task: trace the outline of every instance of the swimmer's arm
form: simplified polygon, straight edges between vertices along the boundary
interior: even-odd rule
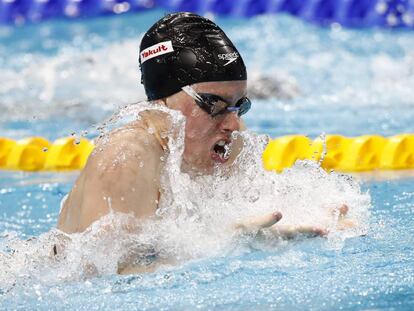
[[[153,262],[149,264],[131,264],[127,262],[128,263],[118,263],[118,268],[117,273],[123,275],[135,274],[146,273],[151,273],[155,271],[162,266],[164,266],[168,265],[168,266],[176,264],[176,262],[172,261],[173,260],[168,261],[164,259],[158,259]]]
[[[297,226],[291,225],[286,225],[276,224],[270,227],[270,231],[277,236],[284,238],[294,238],[300,236],[306,236],[310,237],[315,236],[325,236],[329,233],[327,229],[319,227],[314,226],[298,225]],[[331,212],[333,216],[337,215],[338,219],[336,227],[337,230],[344,230],[357,227],[358,223],[354,220],[346,218],[349,208],[345,203],[336,208],[333,208]]]
[[[302,226],[284,225],[280,225],[278,224],[270,227],[270,231],[277,236],[283,238],[291,239],[300,236],[314,237],[319,236],[325,236],[329,233],[328,229],[320,227],[312,226]],[[337,224],[336,229],[340,231],[358,227],[357,222],[351,219],[340,219]]]
[[[95,221],[112,211],[132,214],[137,218],[143,218],[154,214],[158,205],[161,163],[160,157],[165,153],[155,138],[146,132],[134,131],[120,131],[109,137],[109,143],[97,145],[86,166],[71,192],[65,204],[62,214],[68,214],[63,219],[59,219],[58,228],[69,233],[83,231]]]
[[[297,237],[301,235],[310,236],[323,236],[328,233],[326,229],[310,226],[301,226],[281,225],[277,223],[282,217],[282,213],[278,212],[267,214],[260,216],[254,217],[240,221],[233,226],[233,229],[240,232],[244,234],[255,234],[264,229],[268,230],[276,236],[282,238],[288,238],[288,239]]]
[[[138,218],[149,216],[154,214],[158,204],[161,163],[160,157],[163,155],[163,151],[156,139],[145,132],[140,135],[136,133],[124,133],[121,138],[118,135],[113,138],[113,142],[98,156],[93,166],[100,173],[94,174],[90,183],[92,187],[95,191],[93,196],[87,196],[86,200],[86,204],[91,207],[96,205],[107,212],[111,210],[115,212],[131,213]]]
[[[236,223],[232,226],[232,230],[238,231],[244,234],[257,233],[260,229],[268,228],[274,225],[282,218],[282,214],[279,212],[271,213],[242,220]]]

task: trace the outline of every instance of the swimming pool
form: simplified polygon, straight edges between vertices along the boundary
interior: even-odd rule
[[[300,209],[313,204],[317,205],[333,195],[350,202],[366,213],[367,231],[364,236],[333,234],[325,238],[263,244],[253,241],[230,243],[210,239],[198,231],[173,231],[182,243],[172,237],[170,247],[181,247],[194,254],[176,266],[167,266],[154,273],[131,276],[119,276],[111,273],[111,254],[103,252],[109,249],[95,240],[81,241],[77,244],[79,255],[59,264],[47,260],[49,230],[55,226],[61,199],[70,189],[77,174],[0,172],[0,242],[2,270],[0,274],[0,306],[4,309],[77,309],[81,310],[124,309],[182,309],[241,310],[259,309],[302,310],[356,310],[377,309],[410,310],[414,307],[414,223],[411,217],[414,211],[413,177],[379,179],[369,178],[360,185],[344,176],[323,174],[316,169],[300,165],[273,181],[284,187],[266,188],[265,179],[272,180],[268,175],[259,176],[251,185],[251,201],[217,196],[205,197],[207,206],[219,198],[230,211],[229,201],[263,210],[275,198],[282,198],[280,205],[298,201]],[[324,132],[354,135],[377,133],[385,136],[413,131],[414,107],[414,34],[409,32],[380,30],[347,30],[335,25],[328,29],[321,29],[287,16],[261,16],[250,20],[224,19],[217,20],[240,48],[253,81],[264,75],[281,82],[282,92],[293,99],[279,98],[257,99],[246,119],[247,126],[258,133],[276,136],[301,133],[314,137]],[[38,135],[53,139],[73,134],[92,138],[98,132],[97,128],[116,108],[144,98],[139,82],[137,60],[138,36],[163,13],[154,11],[142,14],[70,23],[57,21],[23,28],[0,28],[0,37],[1,99],[0,134],[14,139]],[[85,258],[102,264],[99,276],[90,277],[79,268],[78,261]],[[226,186],[216,185],[212,189],[224,195]],[[285,189],[275,197],[270,194],[274,189]],[[195,194],[196,186],[183,195]],[[241,195],[244,189],[240,186],[234,193]],[[18,252],[11,260],[11,248]]]

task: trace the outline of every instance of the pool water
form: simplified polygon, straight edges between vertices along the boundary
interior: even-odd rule
[[[302,214],[317,222],[325,203],[348,203],[352,214],[365,226],[359,234],[332,232],[328,237],[263,243],[253,240],[228,241],[221,231],[210,231],[201,220],[200,230],[186,219],[178,224],[188,224],[188,230],[166,223],[165,250],[177,256],[177,246],[188,254],[176,265],[167,265],[152,273],[127,276],[116,275],[111,267],[111,249],[87,235],[77,237],[78,244],[71,245],[74,254],[56,264],[47,257],[61,200],[71,187],[78,173],[44,173],[0,172],[0,309],[37,310],[73,309],[80,310],[190,310],[197,309],[224,310],[378,310],[412,310],[414,306],[414,193],[412,173],[386,178],[367,177],[352,179],[342,175],[324,173],[314,167],[300,165],[278,176],[255,171],[260,156],[247,163],[245,176],[239,176],[240,185],[214,184],[200,200],[193,198],[200,184],[191,184],[181,175],[177,180],[188,187],[181,195],[195,206],[208,207],[211,211],[198,211],[213,225],[224,224],[211,217],[219,215],[226,221],[239,214],[271,211],[273,201],[286,218],[300,218]],[[279,82],[282,88],[265,99],[255,99],[252,109],[245,117],[246,125],[253,131],[273,137],[299,133],[314,137],[324,133],[349,135],[378,134],[386,136],[413,131],[414,107],[414,36],[412,32],[377,30],[346,30],[335,24],[330,28],[318,28],[288,16],[278,15],[248,19],[216,19],[239,48],[245,60],[252,83],[261,88],[260,76]],[[0,28],[0,91],[0,135],[14,139],[38,135],[51,139],[71,135],[94,137],[103,121],[120,107],[144,99],[137,66],[139,37],[163,12],[154,11],[136,15],[71,22],[52,21],[22,28]],[[77,263],[86,258],[101,268],[98,274],[88,276]],[[261,142],[254,136],[247,136],[254,142]],[[254,176],[247,188],[248,175]],[[226,199],[231,188],[234,196]],[[261,150],[252,148],[252,154]]]

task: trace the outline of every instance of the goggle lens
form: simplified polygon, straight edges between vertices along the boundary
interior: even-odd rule
[[[195,100],[199,106],[213,117],[228,112],[237,112],[238,116],[242,116],[250,110],[251,106],[251,102],[249,98],[245,97],[239,99],[235,105],[231,106],[220,97],[214,94],[198,93],[202,100]]]
[[[233,105],[218,95],[206,93],[198,93],[190,86],[185,86],[181,89],[194,99],[198,106],[213,117],[228,112],[237,112],[239,117],[243,115],[249,111],[251,107],[251,102],[249,98],[245,97],[239,99],[235,105]]]

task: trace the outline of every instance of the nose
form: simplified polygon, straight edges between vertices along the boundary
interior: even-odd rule
[[[237,113],[238,112],[231,112],[225,114],[223,119],[219,126],[220,126],[220,130],[224,132],[228,132],[239,131],[240,129],[240,118]]]

